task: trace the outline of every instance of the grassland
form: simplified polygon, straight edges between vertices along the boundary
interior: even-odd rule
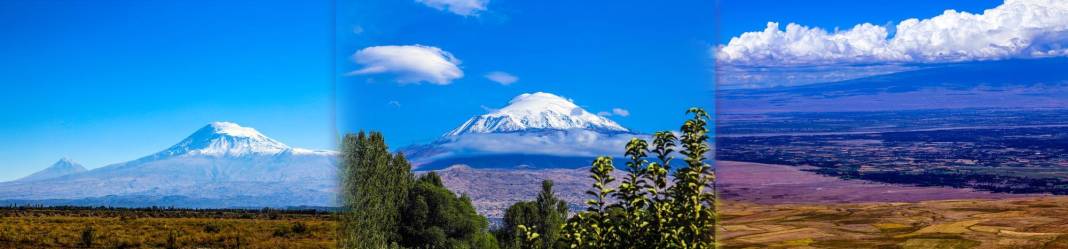
[[[335,248],[336,223],[331,214],[318,212],[252,211],[186,210],[92,210],[88,209],[64,210],[43,208],[25,209],[8,209],[0,209],[0,248]]]
[[[721,223],[719,237],[724,248],[1068,248],[1068,197],[1029,197],[1023,198],[988,200],[950,200],[907,203],[802,204],[757,204],[748,202],[724,201],[720,210]]]

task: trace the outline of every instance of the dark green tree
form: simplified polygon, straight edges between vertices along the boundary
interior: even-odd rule
[[[342,235],[340,241],[340,248],[374,249],[390,247],[400,239],[398,227],[401,207],[406,199],[413,177],[410,171],[411,166],[402,154],[393,154],[389,152],[382,134],[377,132],[361,133],[345,136],[342,142],[342,158],[339,172],[341,187],[339,199],[344,206],[341,216],[342,222],[340,227]]]
[[[553,182],[545,179],[542,183],[542,188],[535,201],[518,202],[510,206],[505,212],[502,228],[495,232],[503,248],[557,248],[560,230],[568,215],[568,208],[566,202],[557,198],[552,190]],[[529,237],[537,237],[534,244],[528,244]],[[522,232],[519,227],[525,228]]]
[[[567,219],[569,210],[566,202],[556,197],[553,188],[553,182],[549,180],[542,181],[542,187],[535,202],[537,204],[540,218],[539,222],[535,224],[538,228],[534,229],[540,236],[540,240],[542,244],[542,248],[555,248],[559,240],[561,227]]]
[[[487,231],[488,222],[485,218],[477,214],[470,200],[466,195],[458,197],[449,190],[445,188],[439,175],[432,171],[420,177],[409,191],[407,205],[401,215],[400,234],[401,238],[400,245],[409,248],[481,248],[487,244],[488,238],[492,238]]]

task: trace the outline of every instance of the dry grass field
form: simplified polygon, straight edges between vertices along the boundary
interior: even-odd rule
[[[40,209],[20,210],[4,209],[0,221],[0,248],[335,248],[336,223],[330,214],[259,213],[237,213],[217,211],[129,211],[81,210],[44,210]]]
[[[906,203],[801,204],[757,204],[749,202],[724,201],[720,209],[721,224],[719,238],[724,248],[1068,248],[1068,197],[1028,197],[1022,198],[987,200],[949,200]]]

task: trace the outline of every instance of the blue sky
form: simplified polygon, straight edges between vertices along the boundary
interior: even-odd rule
[[[0,93],[0,141],[0,181],[16,179],[48,166],[64,155],[91,168],[134,159],[165,149],[209,122],[227,120],[258,129],[263,133],[292,146],[321,149],[333,149],[332,109],[333,9],[329,1],[17,1],[0,1],[0,55],[0,83],[5,87]]]
[[[713,92],[713,61],[708,52],[716,42],[713,1],[521,1],[431,0],[423,1],[368,0],[338,3],[337,31],[338,121],[340,131],[379,130],[384,132],[392,148],[418,143],[431,142],[471,117],[487,112],[482,108],[500,108],[518,94],[541,91],[564,96],[593,113],[619,108],[629,111],[629,116],[609,117],[627,128],[643,132],[675,129],[685,117],[684,110],[691,106],[711,107]],[[378,46],[409,46],[420,45],[420,51],[438,55],[440,63],[418,67],[434,72],[394,71],[382,73],[359,73],[367,66],[357,62],[357,51]],[[505,85],[486,79],[485,74],[499,71],[519,78],[515,82]],[[368,53],[364,60],[381,59],[370,55],[382,55],[397,51],[383,49]],[[446,61],[457,62],[453,68]]]
[[[1039,0],[994,1],[990,0],[956,1],[776,1],[757,0],[753,1],[720,1],[718,46],[715,50],[717,61],[717,82],[721,88],[759,88],[828,82],[965,62],[1028,59],[1067,56],[1068,52],[1068,39],[1062,30],[1068,23],[1068,2]]]

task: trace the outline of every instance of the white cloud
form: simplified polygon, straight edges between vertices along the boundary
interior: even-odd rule
[[[597,113],[597,115],[606,117],[613,116],[617,116],[626,117],[630,115],[630,113],[628,110],[620,108],[614,108],[610,111],[612,112],[602,111]]]
[[[490,0],[414,0],[417,2],[439,10],[446,10],[455,14],[463,16],[476,16],[481,12],[486,10],[486,6]]]
[[[498,133],[472,134],[456,137],[441,145],[441,147],[450,153],[434,156],[437,158],[451,156],[474,154],[505,154],[512,153],[553,155],[558,156],[584,156],[619,155],[620,151],[631,138],[636,137],[648,140],[651,138],[647,135],[627,134],[607,134],[584,130],[569,130],[567,131],[555,131],[539,133]]]
[[[717,62],[722,64],[746,66],[775,66],[880,63],[929,63],[1062,56],[1068,55],[1068,0],[1007,0],[1001,5],[978,14],[948,10],[940,15],[922,20],[914,18],[902,21],[895,26],[864,23],[842,31],[832,31],[790,23],[781,31],[778,23],[769,22],[763,31],[747,32],[731,39],[729,43],[715,48]]]
[[[353,55],[355,62],[364,66],[364,67],[349,74],[356,75],[383,74],[395,74],[397,83],[412,83],[427,82],[432,84],[447,85],[453,80],[463,77],[463,72],[459,67],[460,61],[450,53],[436,47],[420,45],[406,45],[402,46],[375,46],[362,49]]]
[[[401,107],[401,103],[399,101],[393,100],[388,102],[389,105],[395,108],[399,108]]]
[[[519,78],[511,74],[504,72],[499,71],[495,71],[489,73],[483,76],[490,80],[498,83],[502,85],[509,85],[516,82]]]

